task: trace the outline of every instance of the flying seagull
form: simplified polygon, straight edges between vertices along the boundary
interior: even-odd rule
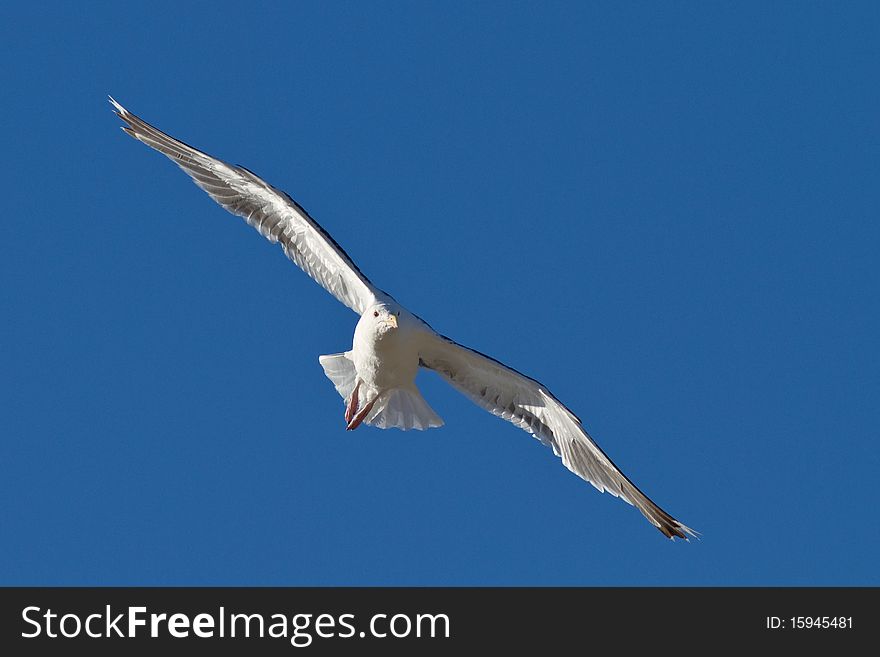
[[[287,256],[321,286],[359,315],[350,351],[318,357],[322,368],[344,401],[346,430],[354,430],[363,423],[380,428],[425,429],[442,426],[443,422],[423,398],[414,381],[420,367],[434,371],[477,405],[525,430],[551,448],[568,469],[600,490],[619,497],[636,508],[667,537],[687,539],[698,534],[658,507],[622,473],[591,438],[578,418],[541,383],[482,353],[463,346],[438,333],[367,279],[337,242],[289,195],[275,188],[244,167],[230,165],[169,136],[109,99],[119,117],[127,124],[121,128],[131,136],[167,156],[184,171],[223,208],[243,218],[272,243],[279,243]]]

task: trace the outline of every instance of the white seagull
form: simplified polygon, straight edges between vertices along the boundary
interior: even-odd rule
[[[289,195],[273,187],[243,167],[230,165],[169,136],[132,114],[110,97],[126,133],[170,158],[222,207],[245,220],[272,243],[279,243],[287,256],[320,285],[360,316],[354,331],[352,348],[346,352],[320,356],[318,361],[344,401],[347,430],[353,430],[363,423],[380,428],[425,429],[442,426],[443,422],[423,398],[414,381],[420,367],[433,370],[477,405],[525,430],[551,448],[567,468],[602,492],[606,491],[636,507],[664,536],[687,539],[698,534],[658,507],[619,470],[587,433],[579,419],[539,382],[483,354],[463,346],[438,333],[387,294],[374,286],[330,235]]]

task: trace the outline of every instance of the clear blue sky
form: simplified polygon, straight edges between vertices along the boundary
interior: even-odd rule
[[[87,8],[25,4],[7,8],[0,24],[3,200],[0,347],[0,584],[467,585],[877,585],[880,530],[876,498],[880,388],[878,58],[877,3],[570,3],[365,3],[140,5],[114,2]],[[632,508],[576,479],[535,439],[475,407],[430,374],[418,382],[447,426],[426,433],[344,429],[343,406],[316,357],[349,348],[356,318],[250,228],[218,207],[167,160],[121,133],[106,94],[172,134],[221,158],[246,166],[295,197],[344,246],[368,276],[436,328],[541,380],[575,411],[614,461],[658,503],[704,535],[699,543],[668,542]]]

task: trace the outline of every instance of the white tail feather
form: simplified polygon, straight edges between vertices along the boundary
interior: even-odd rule
[[[380,396],[373,409],[364,420],[366,424],[385,429],[393,427],[404,430],[414,429],[421,430],[443,426],[443,421],[428,404],[414,385],[409,389],[397,388],[388,391]]]
[[[364,423],[380,428],[398,428],[403,430],[416,429],[421,430],[442,426],[444,422],[427,403],[415,386],[406,389],[398,388],[387,391],[378,398],[372,410],[365,419]],[[357,372],[349,352],[320,356],[319,361],[326,375],[333,383],[336,389],[347,405],[349,402],[357,381]],[[365,403],[376,394],[375,390],[362,385],[359,393],[361,404]]]

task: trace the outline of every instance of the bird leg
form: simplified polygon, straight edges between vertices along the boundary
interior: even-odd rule
[[[358,392],[361,382],[358,381],[352,393],[345,412],[345,420],[347,424],[350,423],[352,419],[358,410],[359,400]]]
[[[356,429],[370,412],[381,394],[380,392],[350,420],[347,426],[347,430],[350,431]]]

